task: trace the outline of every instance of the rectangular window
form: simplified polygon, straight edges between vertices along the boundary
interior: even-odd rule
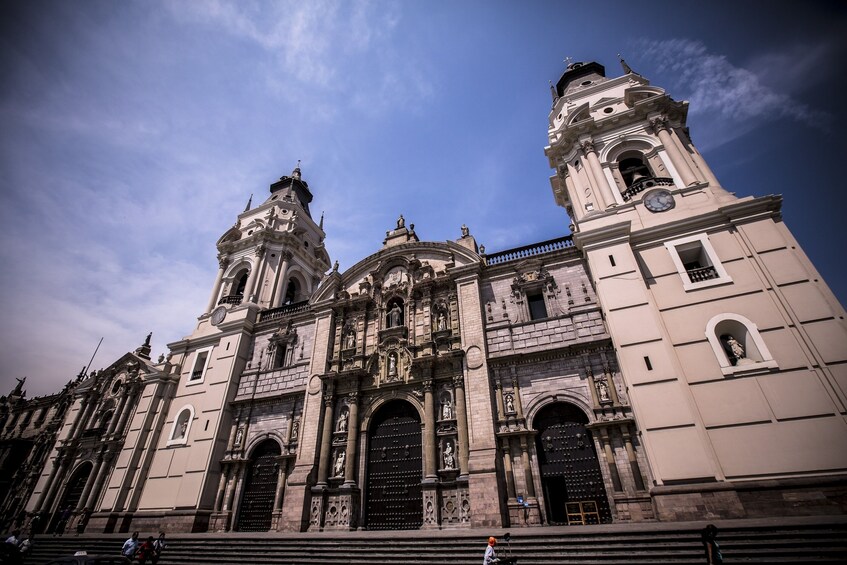
[[[536,320],[543,319],[548,317],[543,295],[540,293],[533,293],[527,294],[527,299],[531,320]]]
[[[285,366],[285,364],[287,349],[285,344],[278,344],[276,348],[273,367],[280,368]]]
[[[702,234],[664,243],[682,279],[684,290],[688,291],[730,282],[732,281],[720,262],[706,234]]]
[[[196,384],[202,382],[205,377],[205,373],[208,367],[213,346],[211,346],[196,351],[193,363],[191,365],[191,371],[188,379],[190,384]]]

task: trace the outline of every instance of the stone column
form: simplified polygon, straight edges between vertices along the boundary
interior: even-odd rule
[[[356,486],[355,475],[355,457],[359,431],[358,404],[360,394],[356,391],[348,394],[348,406],[349,410],[348,419],[348,427],[345,460],[345,478],[344,485],[351,486]]]
[[[60,455],[55,458],[54,464],[42,491],[39,496],[34,508],[35,513],[42,510],[42,506],[47,501],[49,493],[54,489],[57,482],[56,478],[59,471],[65,465],[63,457]]]
[[[528,498],[535,498],[536,496],[533,476],[531,466],[527,441],[526,437],[521,437],[520,440],[521,455],[526,484]]]
[[[101,465],[89,497],[88,495],[85,506],[86,506],[93,511],[95,510],[95,505],[101,494],[105,481],[111,470],[111,465],[113,454],[108,451],[103,453]],[[83,500],[87,497],[83,496]]]
[[[81,422],[84,416],[88,409],[90,400],[87,395],[82,398],[80,404],[80,408],[75,419],[70,431],[67,437],[69,440],[75,438],[77,430],[80,428]]]
[[[688,186],[698,182],[689,164],[686,156],[681,153],[679,148],[672,138],[669,128],[667,118],[663,116],[659,116],[650,119],[650,127],[659,138],[668,154],[669,158],[680,175],[684,184]]]
[[[221,472],[219,483],[218,491],[216,497],[213,508],[215,512],[220,512],[222,508],[223,501],[227,483],[227,479],[229,471],[229,466],[227,465]]]
[[[323,397],[324,403],[324,419],[321,440],[318,473],[318,479],[317,486],[326,486],[327,482],[331,442],[332,438],[333,422],[333,400],[334,398],[332,382],[326,380]]]
[[[433,390],[434,382],[430,379],[423,381],[424,393],[424,446],[425,468],[425,481],[437,481],[436,446],[436,422]]]
[[[600,408],[601,406],[597,392],[595,379],[589,362],[586,361],[585,369],[589,386],[589,390],[592,401],[592,408]]]
[[[503,395],[502,384],[499,378],[495,376],[493,386],[494,384],[495,391],[497,408],[498,412],[497,417],[498,420],[505,419],[506,415]]]
[[[87,500],[98,477],[103,463],[103,454],[99,454],[96,459],[95,464],[89,475],[82,493],[78,501],[76,508],[77,511],[81,510],[87,506]]]
[[[120,402],[110,422],[107,430],[106,435],[107,436],[111,435],[115,430],[119,421],[121,418],[123,413],[126,408],[128,397],[128,392],[126,386],[125,386],[122,393]]]
[[[523,412],[521,396],[520,391],[519,379],[515,373],[515,369],[513,366],[512,371],[512,383],[516,413],[518,418],[523,418]]]
[[[599,438],[598,438],[605,455],[609,469],[614,489],[617,493],[623,490],[620,477],[614,455],[611,443],[611,439],[606,428],[599,429]]]
[[[453,378],[454,386],[454,393],[456,408],[456,417],[460,450],[458,454],[460,474],[460,477],[467,477],[469,473],[469,439],[465,397],[464,390],[464,378],[461,374]]]
[[[249,274],[245,287],[243,299],[243,303],[252,301],[253,294],[257,279],[259,278],[260,271],[260,267],[265,250],[264,246],[260,245],[255,248],[255,259]]]
[[[288,461],[288,457],[284,456],[276,458],[279,465],[278,481],[276,489],[275,499],[273,512],[276,513],[281,512],[284,498],[286,481],[287,481]]]
[[[210,298],[206,308],[206,313],[208,313],[215,308],[221,288],[222,278],[230,259],[220,256],[218,257],[219,263],[219,269],[215,280]]]
[[[590,138],[581,140],[581,148],[584,156],[584,160],[588,163],[588,170],[593,181],[594,187],[594,191],[602,210],[616,204],[615,200],[602,168],[600,161],[595,149],[593,141]]]
[[[508,499],[511,501],[516,499],[514,473],[512,465],[511,448],[511,442],[508,437],[503,437],[501,442],[502,448],[504,468],[506,477],[506,482]]]
[[[287,273],[293,254],[289,251],[285,250],[280,252],[281,265],[277,271],[277,274],[274,286],[274,292],[272,300],[272,309],[281,306],[284,296]]]
[[[627,454],[631,470],[635,481],[635,485],[638,490],[645,490],[645,486],[643,478],[632,443],[629,427],[628,425],[621,426],[621,431],[623,436],[624,444]]]
[[[135,407],[134,401],[138,392],[136,384],[134,382],[127,394],[128,396],[127,404],[121,416],[121,420],[117,427],[116,436],[122,436],[127,424],[129,418]]]

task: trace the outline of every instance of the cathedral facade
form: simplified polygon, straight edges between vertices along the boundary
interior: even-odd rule
[[[740,197],[725,191],[687,135],[685,104],[627,68],[614,79],[598,63],[572,63],[554,88],[548,135],[552,193],[571,218],[571,236],[488,254],[464,225],[455,242],[422,242],[401,215],[376,252],[341,273],[325,249],[323,225],[310,216],[311,191],[298,168],[272,185],[266,202],[244,211],[217,243],[219,268],[206,309],[192,332],[155,363],[149,357],[149,342],[71,388],[73,400],[27,504],[30,515],[55,516],[70,508],[88,531],[309,531],[534,526],[844,513],[847,488],[847,327],[844,310],[782,222],[780,197]]]

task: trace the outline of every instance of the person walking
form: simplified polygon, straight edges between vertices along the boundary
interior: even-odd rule
[[[716,539],[718,531],[717,527],[712,524],[708,524],[701,532],[701,538],[705,552],[707,565],[719,565],[723,563],[722,556],[719,545]]]
[[[121,550],[121,555],[128,558],[132,560],[135,554],[138,547],[138,540],[139,532],[135,531],[130,538],[125,541]]]
[[[138,565],[146,565],[148,560],[153,558],[154,552],[154,539],[152,536],[148,536],[147,540],[144,541],[139,547],[136,554],[138,561]]]
[[[489,565],[500,562],[496,555],[495,545],[497,544],[495,537],[489,537],[487,546],[485,552],[484,558],[483,565]]]
[[[161,556],[162,551],[166,546],[165,533],[160,531],[158,539],[154,543],[154,550],[152,558],[152,564],[157,565],[158,562]]]

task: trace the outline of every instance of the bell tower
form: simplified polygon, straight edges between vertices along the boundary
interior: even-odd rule
[[[289,176],[284,176],[270,186],[270,194],[263,204],[251,209],[250,202],[234,224],[217,242],[218,256],[220,268],[206,310],[209,315],[220,306],[229,307],[245,304],[254,304],[260,308],[274,308],[306,300],[331,265],[324,244],[325,234],[321,225],[313,220],[309,207],[313,197],[308,184],[302,179],[299,163]]]
[[[331,263],[324,246],[325,235],[321,223],[313,220],[309,206],[313,197],[298,165],[292,172],[270,186],[270,193],[263,203],[253,208],[251,202],[217,242],[219,268],[205,312],[198,319],[196,329],[182,340],[169,344],[168,364],[178,376],[176,390],[165,409],[167,413],[149,470],[150,475],[143,491],[131,506],[115,511],[154,512],[158,509],[187,509],[180,516],[180,528],[188,531],[205,530],[221,480],[221,460],[227,448],[233,444],[231,403],[236,396],[244,371],[252,359],[257,325],[305,306]]]
[[[553,88],[546,154],[555,173],[550,179],[555,199],[570,214],[574,242],[586,259],[616,352],[655,483],[650,491],[660,520],[698,519],[690,509],[703,504],[717,517],[754,516],[755,511],[745,490],[752,480],[768,481],[761,495],[789,499],[800,491],[798,478],[834,475],[847,467],[847,453],[815,449],[808,437],[826,438],[827,445],[847,445],[847,426],[841,416],[847,405],[847,326],[845,312],[781,219],[781,196],[736,196],[723,188],[687,133],[688,102],[677,101],[622,62],[624,75],[609,79],[599,63],[571,63]],[[724,498],[714,506],[711,501],[716,489]]]
[[[734,200],[721,186],[688,136],[686,122],[688,103],[675,101],[662,89],[651,85],[647,79],[635,73],[622,61],[625,75],[610,79],[605,76],[605,68],[597,63],[571,63],[552,90],[553,104],[549,119],[547,157],[558,173],[550,179],[557,203],[567,209],[577,232],[583,224],[614,213],[621,207],[632,210],[640,217],[635,221],[645,224],[659,223],[688,210],[701,209]],[[654,212],[664,212],[675,208],[681,208],[671,215],[655,216]],[[639,207],[634,203],[645,203],[646,209]]]

